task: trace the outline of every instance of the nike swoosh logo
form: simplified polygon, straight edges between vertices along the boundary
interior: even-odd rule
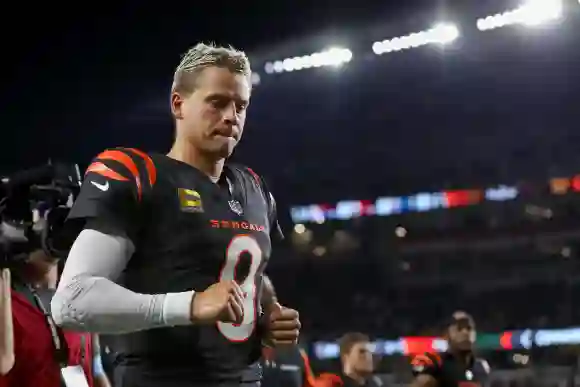
[[[102,184],[96,183],[98,182],[90,181],[90,183],[100,190],[104,192],[108,190],[109,188],[109,182],[107,181],[106,183]]]

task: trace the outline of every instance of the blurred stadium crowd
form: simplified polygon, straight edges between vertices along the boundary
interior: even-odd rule
[[[492,365],[491,386],[580,386],[580,314],[575,301],[580,294],[580,175],[576,176],[578,162],[578,103],[580,80],[577,70],[580,63],[580,5],[575,2],[535,1],[532,6],[478,19],[475,25],[483,37],[475,45],[461,44],[463,31],[472,40],[471,33],[447,22],[430,30],[375,41],[373,52],[360,58],[357,49],[340,47],[314,54],[267,61],[255,77],[256,93],[252,113],[256,132],[263,134],[272,129],[291,132],[295,138],[308,138],[308,143],[292,141],[283,148],[273,147],[258,155],[243,149],[238,156],[257,168],[266,160],[286,160],[284,171],[266,171],[275,191],[290,208],[286,245],[276,251],[267,271],[284,303],[300,311],[304,334],[303,343],[316,373],[339,369],[337,338],[352,330],[372,336],[377,360],[377,374],[386,386],[408,385],[411,377],[408,356],[421,352],[445,350],[445,341],[439,337],[444,320],[456,309],[468,310],[477,321],[479,353]],[[291,122],[274,109],[260,108],[283,92],[301,98],[287,98],[285,109],[305,112]],[[318,136],[310,132],[317,127],[334,127],[346,134],[333,138],[331,129]],[[105,368],[110,371],[113,349],[103,345]],[[324,101],[315,116],[308,107],[312,100]],[[149,115],[139,126],[152,127],[159,123]],[[428,125],[420,136],[402,131]],[[424,45],[435,45],[434,50],[411,50]],[[339,154],[351,149],[352,157]],[[317,74],[316,85],[308,85]]]
[[[441,349],[442,342],[438,340],[445,317],[459,308],[472,312],[478,325],[480,353],[492,364],[492,385],[578,385],[579,314],[574,304],[580,290],[578,252],[578,202],[577,153],[570,145],[576,138],[577,109],[570,104],[576,93],[563,84],[575,85],[579,78],[569,71],[571,63],[580,63],[579,51],[571,42],[578,39],[577,2],[529,2],[537,7],[483,16],[476,21],[477,32],[445,21],[443,29],[429,36],[413,34],[378,38],[372,50],[381,58],[359,55],[356,42],[350,56],[336,52],[339,70],[320,75],[315,86],[306,85],[311,70],[277,70],[273,61],[273,75],[262,76],[257,98],[271,97],[278,86],[321,100],[335,90],[333,100],[324,104],[342,138],[324,137],[286,171],[286,178],[297,185],[293,193],[303,205],[291,207],[294,228],[287,258],[275,261],[270,272],[281,297],[299,309],[313,352],[312,364],[318,371],[338,366],[336,338],[350,329],[372,334],[382,357],[377,372],[392,375],[384,379],[387,385],[407,384],[410,376],[404,354]],[[326,163],[316,163],[321,153],[313,151],[324,141],[334,151],[353,152],[343,158],[324,150],[332,160],[331,171]],[[261,117],[275,127],[291,130],[271,112]],[[320,127],[315,118],[305,114],[298,127]],[[299,175],[309,168],[319,181],[300,180]],[[412,49],[439,38],[433,50]],[[306,282],[317,290],[305,293],[296,288]],[[332,145],[335,141],[350,142],[348,148]]]

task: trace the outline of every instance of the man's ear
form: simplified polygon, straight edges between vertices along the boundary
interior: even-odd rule
[[[173,116],[176,120],[183,119],[183,106],[185,99],[181,94],[176,91],[172,91],[170,99],[170,106],[171,112]]]

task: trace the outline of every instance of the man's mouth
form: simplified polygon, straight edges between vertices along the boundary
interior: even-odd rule
[[[235,140],[237,140],[237,136],[233,133],[229,134],[222,132],[216,132],[215,135],[221,137],[227,138],[231,138]]]

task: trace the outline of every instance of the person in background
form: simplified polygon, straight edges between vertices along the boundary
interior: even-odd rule
[[[274,348],[266,344],[263,349],[261,362],[263,371],[262,387],[316,387],[316,381],[310,365],[309,359],[305,351],[297,346],[289,346]],[[264,274],[263,281],[263,286],[261,298],[263,306],[278,302],[275,290],[269,277]]]
[[[411,387],[452,387],[467,386],[474,387],[486,385],[490,371],[490,367],[486,360],[477,357],[475,353],[476,329],[475,321],[471,315],[463,311],[456,311],[447,322],[444,335],[448,343],[448,350],[440,354],[434,353],[425,353],[416,355],[411,362],[414,379]]]
[[[87,334],[63,331],[57,327],[50,315],[50,302],[56,286],[58,274],[57,266],[58,260],[51,258],[41,250],[35,250],[22,263],[14,266],[11,271],[3,268],[0,280],[0,387],[61,387],[64,380],[66,386],[79,386],[79,379],[84,377],[89,387],[111,387],[102,367],[98,337]]]
[[[318,379],[318,386],[323,387],[354,387],[358,386],[369,387],[381,386],[382,384],[378,378],[373,377],[374,367],[373,354],[369,337],[363,333],[353,332],[345,334],[339,341],[340,351],[340,357],[342,369],[340,373],[336,374],[325,373],[320,375]]]

